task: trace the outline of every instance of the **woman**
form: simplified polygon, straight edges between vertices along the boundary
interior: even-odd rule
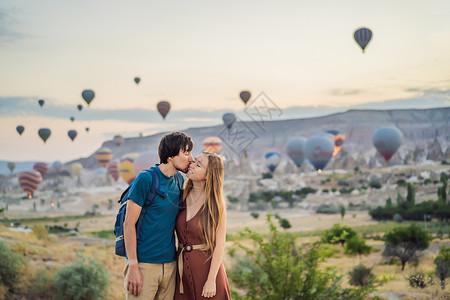
[[[176,232],[179,240],[178,255],[178,274],[174,299],[179,300],[183,299],[192,300],[208,298],[219,299],[231,299],[226,273],[222,263],[226,231],[226,218],[225,205],[222,193],[223,179],[223,164],[221,159],[218,155],[208,152],[203,152],[194,160],[186,174],[188,179],[184,193],[184,209],[178,214],[176,222]]]

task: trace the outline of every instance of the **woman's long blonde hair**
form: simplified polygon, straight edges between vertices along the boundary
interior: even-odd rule
[[[224,212],[225,206],[223,196],[223,186],[224,172],[222,159],[217,154],[210,152],[201,152],[207,155],[208,161],[206,176],[205,190],[206,198],[205,203],[199,213],[199,223],[198,223],[201,233],[203,239],[207,245],[205,250],[214,250],[216,243],[216,234]],[[184,202],[193,187],[193,182],[188,178],[183,196]]]

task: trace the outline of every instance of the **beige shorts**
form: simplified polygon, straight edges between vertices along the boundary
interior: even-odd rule
[[[124,270],[124,284],[126,299],[138,299],[172,300],[174,296],[176,280],[176,261],[168,263],[139,263],[138,265],[143,277],[143,285],[141,294],[137,297],[133,296],[130,292],[127,291],[128,271],[128,262],[127,260]]]

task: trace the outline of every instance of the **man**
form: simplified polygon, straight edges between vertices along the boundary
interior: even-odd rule
[[[154,167],[159,179],[159,189],[166,194],[166,198],[156,195],[146,212],[142,225],[139,241],[136,238],[136,223],[139,217],[145,200],[150,190],[152,178],[141,172],[132,183],[127,202],[127,209],[124,224],[124,236],[127,259],[124,272],[124,279],[126,299],[173,299],[175,287],[176,271],[176,254],[174,234],[174,229],[176,217],[179,210],[179,198],[180,192],[177,180],[174,175],[179,171],[186,173],[193,159],[191,154],[193,147],[193,143],[190,137],[181,132],[174,132],[164,136],[160,141],[158,152],[160,159],[160,164]]]

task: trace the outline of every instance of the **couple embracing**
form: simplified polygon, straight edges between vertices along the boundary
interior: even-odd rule
[[[193,160],[192,155],[193,143],[190,137],[178,131],[166,135],[161,139],[158,150],[160,163],[153,167],[159,179],[159,188],[161,195],[157,194],[144,214],[138,240],[136,236],[136,224],[140,216],[142,208],[152,185],[152,178],[141,172],[132,183],[127,202],[127,209],[124,224],[124,236],[127,259],[124,271],[125,294],[127,299],[154,299],[175,300],[214,299],[231,299],[226,274],[222,262],[226,232],[226,211],[223,196],[223,164],[221,158],[214,153],[202,152]],[[176,175],[179,171],[185,173],[188,179],[184,190],[180,190]],[[174,228],[177,236],[177,242],[174,233]]]

